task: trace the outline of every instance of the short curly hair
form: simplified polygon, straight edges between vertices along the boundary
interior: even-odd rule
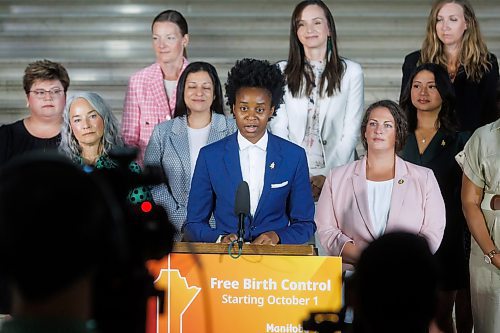
[[[236,62],[229,72],[226,84],[225,84],[227,103],[231,110],[235,104],[236,95],[239,89],[244,88],[261,88],[267,90],[271,96],[271,107],[274,107],[273,117],[276,115],[276,111],[283,100],[285,81],[284,77],[277,65],[274,65],[265,60],[260,60],[245,58]]]

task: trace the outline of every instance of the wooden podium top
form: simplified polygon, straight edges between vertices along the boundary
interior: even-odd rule
[[[270,245],[264,245],[244,244],[243,246],[242,255],[279,255],[302,256],[313,256],[317,255],[313,245],[290,245],[286,244]],[[178,242],[174,244],[172,253],[187,253],[210,254],[228,254],[228,250],[229,244],[215,243]],[[233,253],[237,253],[237,249],[233,249]]]

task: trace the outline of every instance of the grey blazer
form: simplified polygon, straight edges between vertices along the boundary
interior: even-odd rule
[[[191,185],[191,169],[196,166],[191,166],[190,157],[190,152],[186,117],[182,116],[161,123],[155,126],[146,150],[144,160],[145,165],[161,167],[166,178],[166,182],[152,187],[151,190],[155,203],[162,206],[166,211],[170,222],[176,227],[178,232],[175,238],[176,241],[180,241],[182,237],[181,229],[186,219],[188,197]],[[217,141],[235,132],[237,128],[234,119],[225,117],[224,115],[213,113],[212,115],[211,126],[207,144]],[[215,221],[212,216],[211,222],[211,226],[215,228]]]

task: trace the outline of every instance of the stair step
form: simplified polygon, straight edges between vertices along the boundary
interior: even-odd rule
[[[21,79],[26,65],[35,60],[45,58],[60,62],[68,69],[72,81],[70,91],[89,90],[99,92],[109,103],[120,118],[128,79],[136,71],[154,62],[150,28],[152,17],[167,8],[176,9],[183,13],[188,21],[191,39],[188,51],[190,61],[202,60],[212,63],[217,69],[222,82],[226,81],[227,73],[237,59],[248,57],[277,61],[287,59],[290,18],[295,3],[288,0],[168,0],[144,0],[140,1],[120,0],[47,0],[43,1],[25,0],[2,0],[0,4],[0,69],[0,124],[17,120],[27,114]],[[421,47],[431,1],[389,0],[327,0],[326,2],[332,11],[336,22],[339,52],[362,65],[365,79],[365,105],[382,98],[397,99],[399,95],[402,63],[406,54]],[[500,0],[474,0],[474,8],[490,51],[500,56]]]

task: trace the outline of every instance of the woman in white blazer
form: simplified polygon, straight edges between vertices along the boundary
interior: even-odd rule
[[[174,118],[156,125],[147,147],[144,161],[145,165],[161,167],[166,178],[165,183],[153,186],[151,190],[155,203],[164,207],[171,223],[177,228],[176,241],[180,241],[182,237],[182,227],[186,219],[187,214],[186,210],[193,172],[199,151],[203,146],[221,139],[236,131],[236,125],[234,119],[227,118],[223,112],[223,95],[221,85],[216,70],[212,65],[205,62],[195,62],[188,65],[180,77],[177,89],[177,96],[183,96],[177,99]],[[212,217],[211,223],[214,228],[215,223]]]
[[[284,101],[277,112],[277,116],[270,122],[270,129],[272,133],[287,139],[303,147],[307,153],[311,184],[315,201],[319,196],[326,176],[333,167],[343,165],[355,159],[355,149],[359,139],[359,130],[363,113],[364,94],[363,89],[363,72],[359,64],[340,57],[337,49],[335,24],[331,12],[321,0],[306,0],[297,5],[292,15],[290,33],[290,47],[288,60],[278,64],[286,77],[287,83]]]

